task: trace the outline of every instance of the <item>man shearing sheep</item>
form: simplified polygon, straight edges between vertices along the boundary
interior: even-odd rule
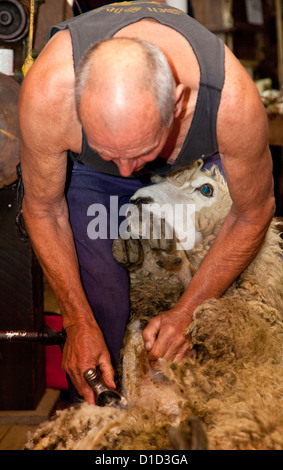
[[[86,234],[89,222],[88,209],[94,203],[102,204],[109,216],[110,197],[118,197],[120,206],[125,204],[136,190],[143,186],[151,173],[165,174],[187,166],[202,156],[206,163],[212,154],[220,160],[233,202],[231,210],[208,254],[176,306],[152,319],[143,332],[145,347],[153,368],[161,357],[177,362],[189,352],[190,344],[184,334],[192,320],[194,310],[207,298],[220,297],[258,252],[274,212],[272,161],[268,145],[267,119],[258,91],[243,67],[223,42],[185,13],[166,5],[148,2],[123,2],[102,7],[74,18],[50,29],[49,41],[26,76],[22,87],[19,106],[21,134],[21,162],[24,186],[23,213],[26,226],[35,251],[59,303],[67,336],[63,354],[63,366],[78,393],[90,403],[94,403],[94,395],[82,376],[88,367],[99,367],[108,385],[115,387],[114,376],[129,311],[127,272],[112,258],[112,237],[94,240]]]

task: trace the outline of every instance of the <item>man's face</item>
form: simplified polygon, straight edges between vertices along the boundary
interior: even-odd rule
[[[119,135],[115,135],[108,133],[101,128],[99,133],[97,128],[95,133],[87,133],[88,141],[89,145],[98,153],[103,160],[115,162],[122,177],[129,177],[131,174],[140,170],[149,162],[154,160],[160,155],[165,144],[169,133],[168,128],[157,128],[159,129],[149,131],[146,133],[142,133],[137,130],[130,132],[124,131]]]
[[[167,127],[161,127],[159,112],[156,107],[149,103],[144,102],[138,109],[136,113],[129,111],[126,115],[122,113],[115,113],[115,119],[111,120],[111,114],[108,119],[101,114],[93,112],[95,105],[91,106],[89,100],[88,107],[84,106],[84,111],[82,115],[82,122],[88,141],[89,146],[95,150],[103,160],[114,162],[119,169],[121,176],[128,177],[134,172],[141,170],[147,163],[154,160],[160,155],[168,137],[170,129]]]

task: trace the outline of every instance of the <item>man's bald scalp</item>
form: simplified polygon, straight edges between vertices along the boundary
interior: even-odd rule
[[[76,108],[80,119],[81,112],[80,108],[83,95],[87,92],[96,93],[98,98],[104,100],[104,112],[115,112],[120,105],[126,109],[137,107],[142,96],[150,93],[159,111],[161,127],[170,126],[174,116],[175,96],[176,83],[165,55],[155,46],[143,40],[126,38],[111,38],[92,45],[86,52],[79,64],[76,71],[75,93],[76,99]]]

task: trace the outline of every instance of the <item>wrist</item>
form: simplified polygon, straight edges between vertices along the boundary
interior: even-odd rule
[[[71,315],[62,315],[63,317],[63,326],[67,333],[70,332],[70,334],[73,330],[92,329],[90,330],[96,329],[100,332],[100,329],[96,321],[92,312],[92,311],[89,312],[85,311],[81,311],[77,314],[75,313]]]
[[[173,309],[174,310],[179,313],[177,314],[182,317],[182,319],[190,324],[192,322],[193,318],[193,316],[196,306],[192,306],[190,302],[187,302],[183,300],[182,301],[182,297],[176,304]]]
[[[84,292],[78,290],[77,293],[72,293],[68,292],[64,298],[58,299],[57,298],[63,321],[63,325],[66,330],[75,327],[85,326],[92,327],[98,327],[97,323],[94,316],[93,312],[85,296]]]

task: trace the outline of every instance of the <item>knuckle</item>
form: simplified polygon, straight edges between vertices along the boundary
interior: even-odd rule
[[[168,337],[169,337],[173,339],[174,337],[175,341],[178,337],[175,325],[171,323],[169,324],[168,324],[164,327],[164,331]]]
[[[151,360],[156,361],[154,360],[158,360],[161,356],[162,358],[162,352],[160,347],[158,346],[154,346],[154,347],[150,352],[150,356]]]

